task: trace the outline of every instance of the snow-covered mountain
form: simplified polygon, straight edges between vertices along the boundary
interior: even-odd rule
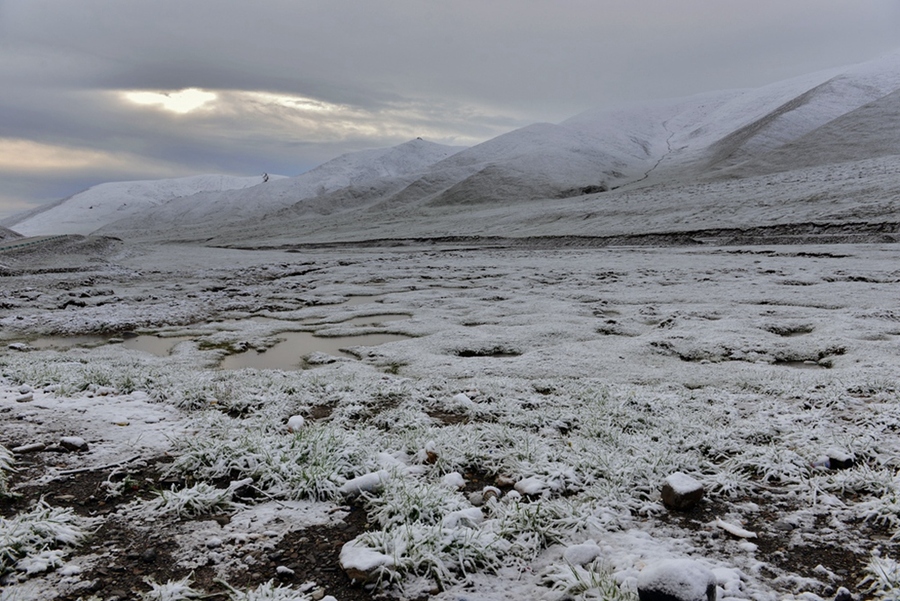
[[[0,226],[0,241],[17,239],[23,237],[19,233],[4,227]]]
[[[359,206],[358,195],[348,194],[343,201],[328,200],[328,195],[336,190],[365,187],[376,183],[382,189],[385,181],[402,180],[421,173],[436,163],[460,151],[463,147],[448,146],[416,139],[390,148],[366,150],[343,155],[297,177],[274,180],[247,189],[218,192],[211,190],[172,200],[136,215],[111,224],[102,229],[101,233],[117,236],[131,236],[182,239],[206,239],[233,226],[241,227],[245,222],[256,223],[275,212],[302,201],[307,212],[327,214],[339,210]]]
[[[174,199],[195,194],[200,191],[221,191],[247,188],[262,183],[264,176],[238,177],[219,175],[198,175],[172,179],[104,183],[62,200],[10,218],[4,224],[27,236],[62,234],[88,234],[109,223],[121,219],[140,215],[158,205]]]
[[[206,191],[157,203],[104,226],[99,232],[134,238],[264,244],[382,238],[482,234],[506,236],[567,235],[602,236],[645,232],[795,223],[805,220],[896,219],[892,202],[900,188],[900,175],[893,159],[900,153],[900,51],[867,63],[810,74],[755,89],[720,91],[615,110],[588,111],[558,124],[533,124],[467,149],[451,148],[416,140],[393,148],[360,152],[337,158],[301,176],[228,191]]]

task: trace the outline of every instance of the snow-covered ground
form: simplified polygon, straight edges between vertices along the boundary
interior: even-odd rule
[[[833,596],[840,585],[867,596],[894,595],[899,518],[900,308],[897,304],[897,245],[864,245],[571,249],[470,248],[439,246],[282,252],[126,244],[99,249],[54,271],[20,253],[0,257],[8,270],[0,297],[0,421],[0,443],[7,448],[80,436],[90,451],[54,455],[25,477],[7,473],[12,493],[93,466],[122,472],[167,453],[175,488],[152,499],[134,499],[105,518],[127,523],[139,537],[151,532],[171,544],[173,565],[185,572],[209,568],[223,578],[274,579],[286,573],[246,559],[308,529],[340,525],[355,505],[365,507],[368,529],[338,529],[344,567],[368,573],[391,595],[443,599],[634,598],[641,571],[657,576],[667,560],[692,559],[699,575],[713,574],[720,599],[811,599]],[[265,350],[291,329],[330,335],[393,333],[410,338],[352,351],[356,358],[311,355],[302,370],[217,370],[223,355],[251,348]],[[69,596],[89,589],[92,570],[110,558],[58,542],[57,555],[3,562],[8,596],[42,590]],[[41,336],[101,334],[115,339],[129,332],[187,337],[162,358],[111,343],[63,350],[29,350],[28,343]],[[675,472],[702,482],[706,492],[699,507],[684,513],[667,509],[660,500],[660,487]],[[302,599],[312,598],[317,587],[292,585],[318,578],[314,572],[283,581]],[[410,318],[366,324],[352,318],[387,314]],[[250,478],[256,500],[231,498]],[[304,426],[290,433],[286,424],[296,414],[304,417]],[[223,512],[232,516],[225,526],[202,516]],[[362,488],[363,500],[344,496]]]

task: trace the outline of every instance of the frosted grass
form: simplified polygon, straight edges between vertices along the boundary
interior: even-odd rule
[[[0,577],[14,571],[35,574],[59,567],[67,551],[83,542],[87,536],[88,521],[75,515],[72,510],[50,506],[42,500],[31,510],[14,516],[8,519],[0,516]]]
[[[463,582],[473,574],[518,569],[551,548],[629,528],[632,520],[660,515],[659,486],[667,475],[680,470],[702,481],[710,495],[726,500],[763,495],[777,488],[802,510],[826,503],[837,518],[867,520],[900,532],[900,483],[897,441],[889,434],[900,426],[898,391],[881,383],[834,381],[806,388],[801,377],[766,378],[695,390],[662,386],[610,385],[597,379],[524,379],[481,377],[460,381],[435,378],[407,379],[351,364],[324,367],[313,372],[205,371],[176,362],[164,370],[156,358],[106,361],[105,351],[90,351],[104,357],[99,361],[76,361],[54,352],[30,353],[28,358],[4,357],[4,371],[12,381],[50,390],[57,395],[148,393],[155,401],[181,407],[197,435],[174,439],[172,473],[193,479],[192,487],[162,492],[140,510],[155,515],[191,516],[232,510],[230,489],[214,488],[214,481],[248,479],[264,498],[343,502],[341,487],[353,478],[386,469],[392,476],[363,496],[369,517],[378,527],[356,538],[353,544],[393,558],[378,574],[382,586],[396,586],[426,578],[445,588]],[[482,510],[482,520],[458,519],[457,513],[471,508],[467,495],[443,486],[440,478],[453,471],[491,482],[498,478],[513,483],[532,478],[544,486],[533,496],[492,500]],[[585,599],[631,593],[612,588],[602,570],[589,566],[548,573],[545,586]],[[856,457],[856,465],[840,472],[819,467],[820,458],[834,448]],[[289,433],[284,422],[295,413],[307,416],[305,427]],[[324,417],[311,419],[314,410],[325,407]],[[869,390],[863,401],[852,391]]]

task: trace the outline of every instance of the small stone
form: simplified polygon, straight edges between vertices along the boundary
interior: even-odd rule
[[[486,503],[492,499],[499,499],[502,493],[499,489],[493,486],[486,486],[482,491],[482,498],[484,503]]]
[[[19,394],[25,394],[33,392],[33,388],[27,385],[21,385],[18,389]]]
[[[26,352],[31,349],[27,344],[23,343],[12,343],[8,345],[8,349],[22,352]]]
[[[849,590],[844,587],[840,587],[837,591],[835,595],[834,601],[853,601],[853,596]]]
[[[392,557],[361,546],[357,546],[356,541],[351,541],[342,545],[339,562],[341,567],[350,579],[360,583],[366,582],[376,577],[383,568],[388,568],[394,566],[394,561]]]
[[[664,482],[661,492],[663,504],[670,509],[683,510],[687,510],[692,508],[698,504],[703,497],[705,491],[703,486],[700,482],[689,476],[681,472],[675,472],[667,477]]]
[[[85,452],[89,450],[89,444],[82,438],[74,436],[69,437],[63,437],[60,441],[59,445],[70,451],[77,452]]]
[[[299,415],[293,415],[288,419],[287,424],[287,428],[289,432],[293,433],[297,432],[304,427],[305,421],[303,417]]]
[[[276,573],[279,578],[284,579],[289,579],[293,577],[295,573],[294,570],[282,565],[276,566]]]
[[[154,563],[158,556],[158,552],[156,548],[150,547],[142,552],[140,556],[141,561],[145,563]]]
[[[213,549],[221,547],[223,544],[223,539],[216,537],[212,537],[206,541],[206,548]]]
[[[20,403],[29,402],[33,401],[33,395],[32,391],[27,393],[18,395],[15,399],[15,401]]]
[[[647,566],[639,575],[637,584],[640,601],[715,601],[717,597],[716,588],[717,581],[713,573],[698,562],[686,558],[676,560],[666,560]]]
[[[24,445],[18,446],[11,449],[12,453],[22,454],[26,453],[39,452],[45,450],[47,445],[40,443],[32,443]]]
[[[839,470],[851,468],[855,462],[855,457],[852,455],[836,449],[828,450],[828,467],[833,470]]]
[[[322,601],[325,596],[325,588],[318,588],[310,593],[310,598],[314,601]]]
[[[502,475],[498,475],[495,480],[495,485],[499,487],[510,487],[514,486],[516,482],[513,478],[506,476]]]

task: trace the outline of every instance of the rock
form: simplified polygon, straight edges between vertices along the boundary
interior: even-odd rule
[[[33,400],[33,395],[32,391],[27,393],[18,395],[15,399],[15,401],[21,403],[25,402],[29,402]]]
[[[33,388],[27,385],[21,385],[18,389],[19,394],[25,394],[33,392]]]
[[[487,503],[490,499],[499,499],[502,493],[499,489],[493,486],[486,486],[482,491],[482,495],[483,503]]]
[[[143,551],[140,556],[140,560],[145,563],[153,563],[157,559],[158,553],[157,548],[151,547]]]
[[[833,470],[847,469],[853,466],[855,462],[855,457],[851,454],[842,451],[837,449],[832,449],[827,452],[828,458],[828,467]]]
[[[475,491],[469,494],[468,499],[471,505],[475,507],[480,507],[484,505],[484,500],[482,491]]]
[[[218,537],[212,537],[206,541],[206,547],[210,549],[215,549],[221,547],[223,544],[223,540]]]
[[[685,559],[667,560],[646,566],[640,574],[637,581],[638,593],[640,601],[716,601],[716,578],[711,571],[696,561]]]
[[[14,453],[22,454],[27,453],[38,452],[42,451],[46,449],[46,445],[42,443],[32,443],[23,445],[12,448],[11,451]]]
[[[59,445],[67,450],[75,452],[85,452],[89,450],[89,444],[82,438],[74,436],[69,437],[64,437],[60,440]]]
[[[394,561],[392,557],[361,546],[357,546],[356,540],[352,540],[342,546],[339,560],[341,567],[350,579],[359,582],[366,582],[377,577],[380,569],[394,566]]]
[[[25,343],[12,343],[8,345],[8,349],[22,352],[26,352],[32,349]]]
[[[294,433],[298,431],[304,427],[305,421],[303,417],[299,415],[293,415],[288,419],[287,423],[287,427],[288,431]]]
[[[840,587],[837,591],[835,595],[834,601],[853,601],[853,596],[849,590],[844,587]]]
[[[281,579],[289,579],[293,577],[295,573],[294,570],[282,565],[276,566],[276,572],[277,576]]]
[[[692,508],[698,504],[703,497],[705,492],[703,484],[691,477],[681,472],[675,472],[667,477],[664,482],[661,490],[662,500],[665,506],[671,509],[680,510],[687,510]]]

